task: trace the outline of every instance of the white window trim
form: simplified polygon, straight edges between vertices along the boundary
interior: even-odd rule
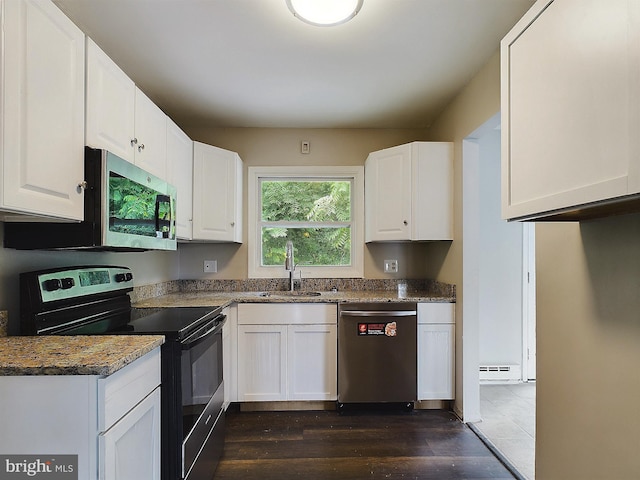
[[[293,178],[303,177],[320,179],[346,177],[353,178],[352,245],[352,252],[353,264],[349,266],[300,266],[296,269],[301,272],[303,278],[363,278],[364,272],[364,166],[289,166],[287,167],[248,167],[248,278],[285,278],[289,275],[283,266],[261,266],[260,250],[261,244],[259,224],[260,206],[259,192],[260,178],[264,177]]]

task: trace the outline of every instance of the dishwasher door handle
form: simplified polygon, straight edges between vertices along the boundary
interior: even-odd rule
[[[417,314],[416,310],[396,311],[392,311],[354,310],[350,311],[348,310],[346,311],[341,311],[340,314],[341,316],[364,317],[399,317],[416,316]]]

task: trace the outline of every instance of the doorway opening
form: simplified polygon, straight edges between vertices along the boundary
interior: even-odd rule
[[[465,383],[465,418],[467,406],[477,413],[469,420],[478,428],[499,451],[504,451],[505,456],[525,478],[533,478],[535,441],[535,370],[536,354],[535,331],[535,233],[533,224],[502,221],[500,212],[501,180],[500,114],[498,113],[463,141],[463,220],[464,242],[463,262],[465,331],[475,331],[477,340],[466,345],[463,354],[463,367],[465,374],[474,372]]]

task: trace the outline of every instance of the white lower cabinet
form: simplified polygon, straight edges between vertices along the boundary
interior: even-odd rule
[[[288,325],[287,330],[287,344],[288,400],[337,400],[337,324],[319,324],[317,325]]]
[[[419,303],[418,311],[418,400],[452,400],[455,396],[455,324],[454,303]]]
[[[238,305],[238,401],[253,401],[314,400],[314,401],[337,400],[337,306],[333,304],[242,304]]]
[[[77,478],[91,480],[160,480],[160,349],[157,348],[110,376],[80,375],[8,376],[0,377],[0,399],[2,397],[0,451],[5,455],[78,455]]]
[[[143,400],[132,410],[108,430],[99,436],[99,460],[100,467],[99,476],[100,480],[113,480],[130,479],[151,480],[160,478],[159,468],[160,426],[160,389],[156,388],[152,393]]]
[[[287,399],[286,373],[287,369],[287,344],[286,340],[287,330],[287,325],[238,325],[238,395],[240,401],[274,401]],[[243,305],[239,305],[241,312]]]

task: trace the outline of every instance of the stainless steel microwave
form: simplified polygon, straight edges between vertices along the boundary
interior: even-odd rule
[[[81,249],[122,251],[133,250],[175,250],[177,246],[175,217],[176,209],[176,190],[174,186],[113,154],[109,151],[85,147],[85,168],[84,221],[75,223],[31,222],[5,222],[4,227],[4,247],[27,250],[38,249]]]

